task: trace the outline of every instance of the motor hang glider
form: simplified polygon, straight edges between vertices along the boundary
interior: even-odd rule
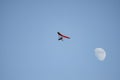
[[[57,32],[58,36],[59,36],[58,40],[62,40],[63,42],[63,38],[71,39],[70,38],[70,37],[64,35],[59,32]]]

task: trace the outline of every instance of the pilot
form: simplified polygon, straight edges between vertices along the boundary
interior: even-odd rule
[[[61,37],[57,40],[62,40],[64,38],[62,37]]]

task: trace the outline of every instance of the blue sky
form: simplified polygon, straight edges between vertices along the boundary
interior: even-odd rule
[[[120,35],[119,37],[120,31],[120,1],[118,0],[41,0],[37,1],[33,0],[10,0],[12,1],[6,0],[0,0],[0,38],[1,36],[0,43],[0,80],[120,80],[120,57],[119,59],[120,53]],[[106,58],[104,61],[100,61],[96,58],[95,54],[94,49],[99,47],[104,49],[106,52]],[[57,31],[62,33],[71,37],[71,39],[64,39],[64,41],[58,41]]]

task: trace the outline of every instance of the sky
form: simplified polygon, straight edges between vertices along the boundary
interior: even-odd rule
[[[118,0],[37,0],[0,0],[0,58],[0,80],[120,80],[120,40],[120,1]],[[95,48],[101,48],[105,50],[106,56],[104,60],[100,61],[95,55]],[[58,37],[57,32],[60,32],[65,35],[70,36],[71,39],[64,39],[64,41],[58,41]]]

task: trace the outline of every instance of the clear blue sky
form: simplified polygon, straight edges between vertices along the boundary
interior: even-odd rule
[[[0,0],[0,80],[120,80],[120,0],[41,0],[37,1],[33,0]],[[105,49],[107,55],[105,61],[100,61],[95,57],[94,53],[94,49],[99,47]],[[66,39],[62,42],[57,40],[58,38],[57,33],[58,31],[71,37],[71,39]]]

